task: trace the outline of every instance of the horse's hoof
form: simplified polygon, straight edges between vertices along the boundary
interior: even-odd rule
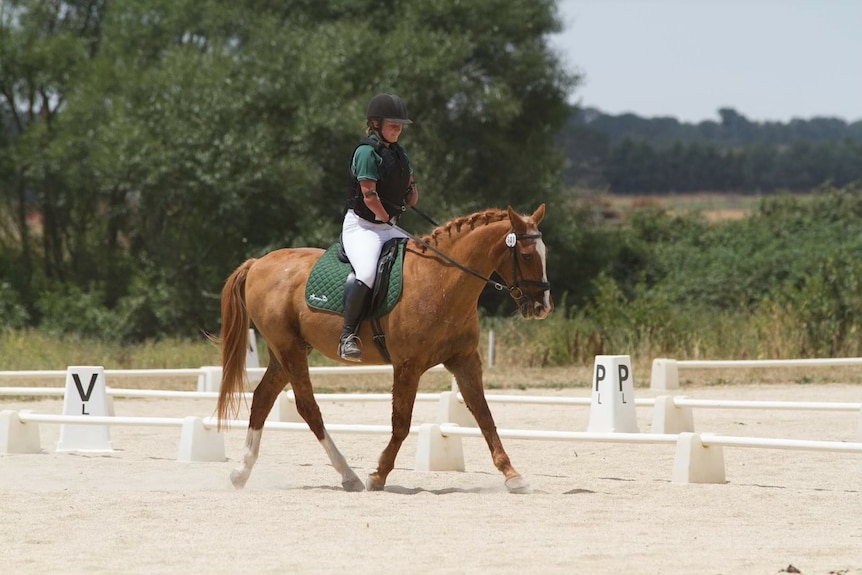
[[[532,489],[527,481],[521,476],[519,475],[506,479],[505,484],[508,491],[513,494],[528,494],[532,493]]]
[[[248,474],[243,474],[240,470],[236,469],[230,473],[230,479],[232,483],[236,489],[242,489],[245,485],[248,479]]]
[[[381,479],[374,474],[368,476],[366,483],[366,487],[368,491],[383,491],[386,482],[379,480]]]
[[[362,482],[355,474],[352,478],[347,479],[342,482],[342,485],[345,491],[350,492],[360,492],[365,490],[365,487]]]

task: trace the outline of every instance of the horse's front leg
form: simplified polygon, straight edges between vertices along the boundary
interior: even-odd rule
[[[466,405],[475,418],[491,452],[493,462],[496,467],[505,476],[505,484],[509,492],[519,494],[530,493],[531,489],[528,482],[514,469],[498,435],[493,417],[487,403],[483,388],[481,359],[477,349],[470,354],[456,358],[444,363],[445,367],[453,373],[457,381],[459,389]]]
[[[379,457],[377,470],[368,476],[366,486],[369,491],[383,491],[388,476],[394,467],[396,457],[404,440],[408,436],[412,418],[412,414],[420,377],[422,372],[414,369],[401,366],[395,366],[394,371],[392,401],[392,414],[391,419],[392,433],[390,441]]]

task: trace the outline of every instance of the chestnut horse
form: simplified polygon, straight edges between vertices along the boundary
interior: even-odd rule
[[[537,227],[545,213],[544,203],[530,216],[522,216],[511,210],[489,210],[454,219],[421,240],[409,240],[404,252],[402,296],[390,313],[381,319],[394,372],[392,391],[391,439],[379,458],[377,470],[367,477],[368,490],[382,490],[401,446],[408,434],[420,376],[428,369],[441,363],[453,374],[466,405],[473,414],[510,493],[527,493],[531,488],[511,464],[498,435],[484,394],[479,343],[478,299],[487,282],[505,288],[487,277],[496,271],[503,280],[524,318],[544,319],[553,308],[546,273],[546,248]],[[294,391],[296,408],[323,447],[347,491],[362,491],[364,486],[330,438],[314,397],[306,359],[312,347],[335,360],[342,319],[340,315],[310,308],[305,301],[305,285],[310,272],[323,251],[314,247],[276,250],[259,259],[249,259],[228,276],[221,295],[222,329],[220,339],[223,373],[217,407],[219,425],[237,415],[244,384],[249,320],[253,323],[269,348],[270,363],[253,394],[242,466],[230,474],[235,488],[243,488],[259,455],[262,427],[279,393],[290,383]],[[358,333],[364,343],[362,364],[387,363],[372,342],[372,329],[365,320]]]

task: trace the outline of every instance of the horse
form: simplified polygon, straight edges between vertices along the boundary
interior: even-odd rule
[[[339,314],[313,309],[304,299],[306,280],[323,250],[318,248],[285,248],[243,262],[226,280],[221,293],[222,330],[216,341],[220,345],[223,371],[217,405],[218,426],[237,416],[246,378],[245,361],[250,323],[254,325],[268,347],[270,361],[260,382],[254,390],[241,467],[232,470],[230,478],[236,489],[244,487],[258,458],[264,423],[277,397],[288,383],[293,387],[296,408],[326,452],[346,491],[383,490],[400,448],[408,434],[420,376],[428,369],[442,363],[453,375],[465,403],[476,420],[491,453],[493,464],[503,474],[505,486],[510,493],[530,493],[529,483],[514,469],[499,437],[484,394],[479,339],[478,299],[487,283],[509,291],[524,319],[544,319],[553,309],[546,269],[546,247],[538,228],[546,211],[543,203],[528,217],[512,210],[489,209],[453,219],[422,238],[410,236],[404,249],[401,300],[379,321],[386,335],[389,358],[393,367],[391,436],[365,486],[349,465],[326,430],[309,378],[308,356],[313,348],[339,362],[336,351],[343,320]],[[374,345],[363,346],[361,363],[376,365],[388,363]],[[371,342],[372,330],[366,320],[358,331],[361,341]],[[505,281],[505,286],[489,278],[494,271]]]

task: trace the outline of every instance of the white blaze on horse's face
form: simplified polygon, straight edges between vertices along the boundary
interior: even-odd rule
[[[534,316],[538,319],[544,319],[552,311],[553,307],[550,295],[550,290],[546,288],[543,292],[542,302],[534,302]],[[539,238],[536,245],[536,250],[540,258],[542,267],[542,281],[548,283],[547,270],[547,250],[543,240]]]

